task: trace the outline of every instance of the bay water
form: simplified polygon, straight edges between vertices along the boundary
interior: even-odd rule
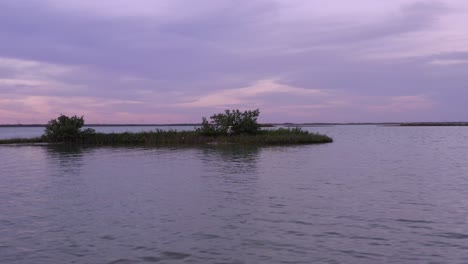
[[[319,145],[261,147],[237,146],[220,146],[161,148],[131,147],[87,147],[60,145],[0,145],[0,263],[11,264],[42,263],[326,263],[468,263],[468,127],[326,126],[303,128],[333,136],[334,143]],[[42,128],[0,128],[2,137],[14,135],[40,136]]]

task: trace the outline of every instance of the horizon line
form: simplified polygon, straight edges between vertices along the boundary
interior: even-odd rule
[[[386,125],[409,124],[449,124],[468,125],[468,121],[417,121],[413,122],[297,122],[299,123],[291,122],[286,122],[264,123],[259,123],[260,126],[266,126],[270,125],[277,126],[289,126],[300,125],[304,126],[325,125]],[[129,124],[123,123],[98,123],[94,124],[86,124],[82,127],[95,127],[118,126],[200,126],[202,123],[157,123],[153,124],[141,123],[133,123]],[[31,123],[29,124],[0,124],[0,127],[44,127],[48,124]]]

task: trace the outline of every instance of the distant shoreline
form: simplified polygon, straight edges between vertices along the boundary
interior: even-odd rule
[[[365,122],[363,123],[272,123],[260,124],[261,127],[277,127],[275,126],[294,127],[298,126],[303,127],[317,127],[326,126],[349,125],[365,125],[388,126],[468,126],[468,122],[407,122],[409,123],[401,122],[387,122],[377,123]],[[175,124],[88,124],[83,127],[154,127],[177,126],[202,126],[198,123],[177,123]],[[0,124],[0,127],[45,127],[47,124]]]
[[[468,126],[468,122],[418,122],[414,123],[403,123],[399,125],[401,126]]]

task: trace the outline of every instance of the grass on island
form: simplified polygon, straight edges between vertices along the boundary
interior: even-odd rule
[[[83,135],[73,143],[85,145],[135,145],[156,146],[179,145],[227,144],[252,145],[278,145],[301,144],[312,144],[329,143],[333,141],[330,137],[323,135],[301,130],[300,128],[280,128],[273,130],[261,130],[256,134],[252,135],[246,134],[234,135],[230,136],[226,135],[217,135],[213,136],[203,135],[196,131],[179,131],[171,130],[167,131],[161,130],[134,133],[130,132],[120,133],[91,133]],[[48,142],[44,136],[40,138],[0,140],[0,144],[33,143],[37,143]]]
[[[45,138],[41,137],[36,137],[34,138],[20,138],[4,139],[0,139],[0,144],[21,144],[38,143],[43,143],[47,142]]]

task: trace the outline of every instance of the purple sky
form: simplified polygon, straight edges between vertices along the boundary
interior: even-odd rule
[[[250,109],[261,108],[261,122],[343,122],[416,121],[468,121],[468,0],[422,1],[400,0],[385,1],[365,0],[344,1],[340,0],[196,0],[110,0],[106,1],[84,0],[7,0],[0,2],[0,123],[44,123],[62,113],[70,115],[84,115],[87,123],[163,123],[200,122],[202,118],[229,108]]]

